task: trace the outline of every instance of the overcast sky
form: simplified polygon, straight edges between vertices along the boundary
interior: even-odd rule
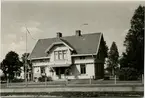
[[[3,59],[8,52],[12,50],[17,52],[20,56],[25,52],[26,40],[25,41],[26,36],[25,35],[26,31],[25,26],[26,25],[32,36],[28,35],[28,52],[31,52],[35,45],[38,39],[56,37],[56,32],[62,32],[64,37],[65,36],[75,35],[75,30],[79,29],[82,30],[82,34],[98,32],[102,32],[109,48],[110,48],[111,45],[113,41],[115,41],[118,47],[119,53],[121,54],[123,50],[124,52],[123,42],[125,38],[125,36],[127,32],[130,27],[130,20],[133,15],[134,11],[140,4],[143,5],[145,4],[144,2],[119,2],[103,1],[105,2],[97,1],[86,1],[81,2],[77,1],[68,1],[70,2],[62,1],[54,1],[56,2],[48,1],[32,1],[34,2],[15,1],[8,2],[4,1],[6,2],[2,2],[1,8],[1,14],[2,18],[1,23],[1,45],[2,49],[1,53],[2,53],[1,59]],[[84,25],[82,24],[86,23],[89,25]],[[89,43],[92,44],[94,43]]]

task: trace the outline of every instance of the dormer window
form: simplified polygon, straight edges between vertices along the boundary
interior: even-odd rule
[[[67,50],[60,50],[58,51],[54,51],[54,59],[57,60],[62,60],[67,59]]]

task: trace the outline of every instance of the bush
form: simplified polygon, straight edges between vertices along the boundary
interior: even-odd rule
[[[43,76],[41,77],[39,77],[38,80],[40,82],[45,82],[45,78],[46,80],[47,81],[52,81],[52,78],[51,77]]]
[[[104,80],[110,80],[110,73],[106,70],[105,69],[104,76]]]
[[[137,80],[139,76],[139,75],[136,69],[132,68],[121,68],[118,74],[119,78],[119,80]]]
[[[19,79],[15,78],[10,82],[16,82],[14,83],[20,82],[24,82],[24,79]]]

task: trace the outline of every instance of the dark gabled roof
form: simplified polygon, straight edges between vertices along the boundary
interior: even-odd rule
[[[75,36],[77,35],[71,36],[65,36],[60,38],[62,39],[57,38],[53,38],[41,39],[38,40],[33,50],[32,51],[31,55],[29,57],[30,60],[30,57],[33,58],[46,57],[47,55],[47,53],[45,52],[48,47],[53,43],[62,41],[66,43],[70,46],[74,48],[72,49],[75,49],[76,53],[79,54],[92,54],[96,53],[98,48],[99,48],[100,38],[101,40],[102,34],[100,33],[92,33],[88,34],[83,34],[80,36]]]

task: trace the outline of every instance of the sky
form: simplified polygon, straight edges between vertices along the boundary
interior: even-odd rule
[[[0,60],[4,59],[6,54],[10,51],[14,51],[19,54],[20,58],[22,54],[26,52],[26,27],[27,27],[31,34],[27,33],[27,52],[31,52],[35,45],[39,38],[40,39],[56,37],[56,32],[61,32],[63,36],[66,36],[75,35],[75,30],[81,30],[83,35],[84,34],[89,33],[102,32],[108,47],[110,48],[111,45],[113,41],[115,41],[117,45],[119,52],[120,56],[125,49],[123,45],[123,41],[125,40],[125,36],[130,27],[130,21],[134,13],[135,9],[140,5],[145,5],[145,2],[137,1],[102,1],[2,1],[1,4],[1,56]],[[84,24],[89,24],[87,25],[82,25]],[[92,44],[94,43],[89,43]]]

